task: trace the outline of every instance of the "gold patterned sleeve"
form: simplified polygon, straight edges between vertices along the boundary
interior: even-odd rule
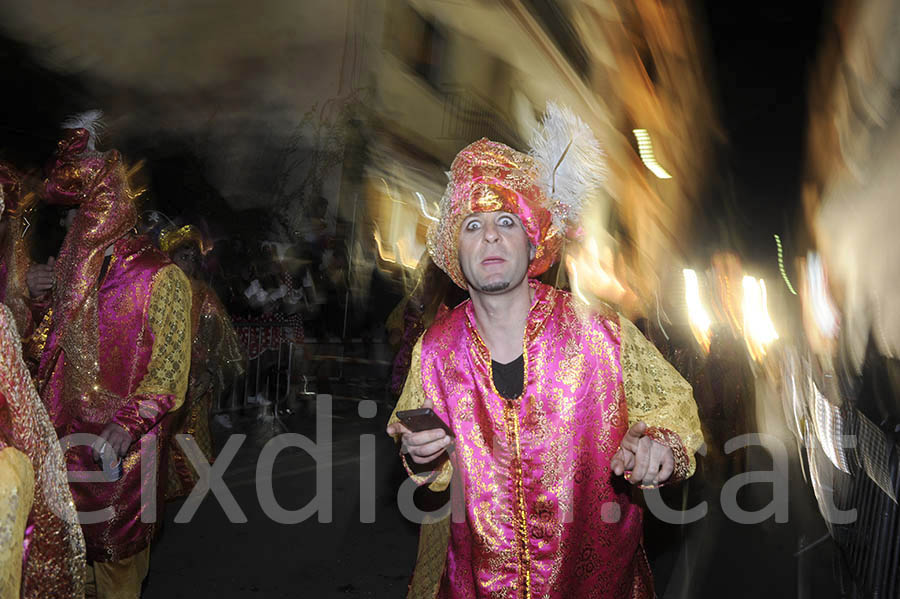
[[[627,318],[620,316],[621,342],[621,363],[624,388],[628,410],[629,427],[641,420],[648,425],[647,437],[672,448],[675,459],[675,470],[669,482],[676,482],[692,475],[696,466],[694,454],[704,442],[692,387]]]
[[[179,408],[183,402],[188,383],[190,364],[191,341],[190,337],[191,289],[189,281],[176,265],[168,265],[158,271],[153,284],[148,310],[148,325],[154,337],[151,355],[146,372],[130,401],[117,412],[113,421],[127,430],[134,441],[144,435],[168,412]]]
[[[389,420],[389,424],[400,423],[396,415],[398,411],[416,409],[421,407],[425,404],[426,394],[422,383],[421,370],[421,348],[422,342],[421,337],[416,343],[413,349],[410,368],[403,390],[396,406]],[[452,463],[448,460],[444,460],[438,470],[428,473],[420,474],[413,471],[404,454],[401,450],[401,459],[408,474],[418,485],[428,484],[429,489],[436,492],[444,491],[449,485],[452,475]],[[399,443],[401,435],[395,435],[394,439]]]
[[[154,335],[154,341],[147,373],[138,387],[137,394],[144,395],[173,395],[176,401],[170,410],[178,409],[183,402],[187,387],[190,364],[191,341],[190,337],[191,287],[187,278],[177,266],[170,265],[161,269],[153,286],[148,313],[149,325]]]
[[[13,447],[6,447],[0,453],[0,597],[19,597],[23,563],[23,543],[27,521],[34,498],[34,474],[31,463],[27,456]]]

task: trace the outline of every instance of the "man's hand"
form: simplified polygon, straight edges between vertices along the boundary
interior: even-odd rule
[[[645,436],[648,426],[643,422],[637,422],[628,430],[621,443],[619,449],[611,461],[611,468],[614,474],[623,475],[625,471],[631,470],[630,483],[648,486],[662,484],[670,478],[674,470],[674,457],[672,449]]]
[[[48,260],[47,264],[35,264],[31,266],[26,274],[26,281],[29,292],[32,298],[36,299],[44,295],[52,289],[55,280],[54,269],[54,258],[51,256]]]
[[[402,434],[401,451],[410,455],[411,459],[418,464],[427,464],[441,456],[453,442],[453,438],[442,429],[433,429],[417,432],[409,431],[400,421],[387,426],[386,432],[390,435]],[[427,398],[422,407],[427,408],[433,408],[433,403]]]
[[[114,423],[108,423],[100,434],[98,439],[92,445],[93,456],[94,460],[99,461],[103,446],[107,443],[114,450],[119,458],[124,457],[127,453],[132,443],[131,437],[123,427]]]
[[[205,392],[212,384],[212,375],[207,369],[191,384],[190,393],[191,397],[196,397]]]

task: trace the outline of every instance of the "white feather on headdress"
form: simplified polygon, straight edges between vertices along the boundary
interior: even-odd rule
[[[88,150],[96,150],[96,141],[97,143],[104,128],[102,121],[103,114],[102,110],[96,109],[74,115],[66,119],[60,126],[64,129],[77,129],[82,128],[88,131],[89,135],[89,140],[87,146]]]
[[[553,223],[564,235],[570,223],[577,220],[583,208],[584,201],[599,189],[605,180],[606,172],[605,154],[589,126],[585,123],[568,108],[559,106],[552,102],[548,102],[541,124],[532,137],[530,154],[537,163],[539,171],[538,183],[551,203],[550,210],[553,217]]]

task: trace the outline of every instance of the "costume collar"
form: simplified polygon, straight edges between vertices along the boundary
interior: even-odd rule
[[[535,279],[529,279],[528,284],[534,293],[526,322],[525,335],[523,342],[523,354],[527,355],[527,347],[540,336],[555,304],[555,300],[559,292],[555,287],[544,284]],[[491,360],[490,352],[478,331],[472,299],[465,301],[466,323],[471,335],[475,340],[474,347],[481,358],[487,362]]]

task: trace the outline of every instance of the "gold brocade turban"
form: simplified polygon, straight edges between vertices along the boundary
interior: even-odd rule
[[[198,228],[190,224],[177,228],[169,228],[164,230],[160,236],[160,249],[167,254],[171,254],[176,250],[186,245],[194,245],[201,253],[205,254],[209,249],[204,241],[202,234]]]
[[[589,127],[570,111],[550,103],[547,108],[541,127],[536,131],[528,154],[517,151],[503,144],[483,138],[462,149],[454,160],[448,173],[449,182],[440,203],[440,218],[429,227],[427,242],[428,250],[435,263],[462,289],[468,288],[458,260],[458,237],[463,220],[473,213],[502,211],[517,215],[536,253],[527,270],[528,277],[535,277],[545,272],[556,260],[565,237],[577,223],[584,201],[600,187],[604,178],[605,166],[603,153]]]

